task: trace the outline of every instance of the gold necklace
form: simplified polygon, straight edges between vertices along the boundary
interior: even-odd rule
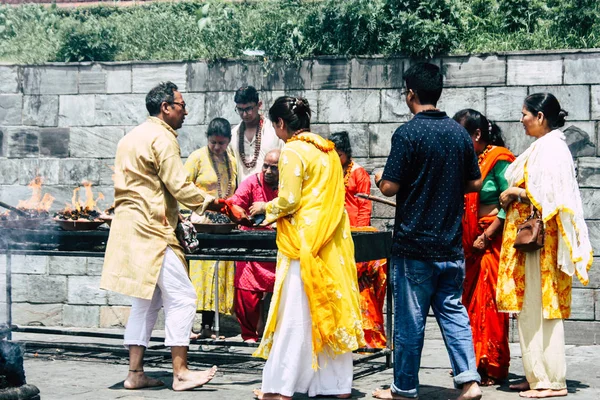
[[[347,187],[348,185],[349,180],[351,171],[354,165],[354,162],[351,160],[346,169],[344,175],[344,186]]]
[[[484,162],[484,160],[487,154],[494,147],[491,145],[487,145],[483,152],[478,156],[478,165],[481,166]]]
[[[232,187],[231,170],[229,163],[229,160],[226,153],[224,156],[225,158],[225,163],[227,171],[227,187],[226,192],[224,197],[221,188],[222,187],[221,183],[222,181],[220,173],[214,159],[215,155],[209,150],[211,163],[217,177],[217,194],[220,199],[226,198],[230,196],[231,191]]]

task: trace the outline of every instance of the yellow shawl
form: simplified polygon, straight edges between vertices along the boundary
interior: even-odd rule
[[[291,260],[300,259],[301,276],[307,296],[313,324],[312,332],[313,368],[318,368],[317,354],[324,351],[333,356],[354,350],[365,344],[359,306],[359,296],[354,256],[354,246],[351,236],[349,220],[344,206],[345,194],[341,165],[332,143],[312,133],[304,133],[287,142],[279,159],[279,196],[266,205],[266,222],[277,221],[277,243],[279,251],[275,289],[263,338],[255,356],[267,358],[272,345],[273,336],[276,328],[281,288]]]

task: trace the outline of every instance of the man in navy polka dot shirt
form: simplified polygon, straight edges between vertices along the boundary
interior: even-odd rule
[[[373,394],[375,398],[394,399],[417,398],[419,385],[418,375],[423,344],[426,318],[431,306],[444,337],[453,370],[455,386],[462,389],[459,400],[480,399],[480,378],[476,366],[468,315],[461,302],[462,284],[465,274],[461,223],[465,193],[480,190],[482,182],[475,151],[467,131],[443,112],[435,107],[443,89],[443,78],[439,68],[433,64],[421,63],[410,67],[404,74],[406,104],[415,116],[412,120],[401,126],[393,134],[391,151],[382,175],[376,175],[374,182],[385,196],[396,196],[396,210],[390,274],[394,298],[394,381],[388,390],[377,389]]]

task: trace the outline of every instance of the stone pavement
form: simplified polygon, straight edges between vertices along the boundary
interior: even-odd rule
[[[24,343],[26,382],[38,386],[43,400],[88,399],[125,399],[129,400],[148,399],[200,400],[209,399],[252,399],[252,389],[260,387],[262,362],[248,357],[250,348],[204,345],[192,345],[190,353],[192,367],[204,369],[213,363],[220,367],[217,377],[203,388],[190,392],[175,392],[170,388],[171,374],[169,353],[159,345],[147,353],[149,361],[145,367],[150,375],[164,380],[166,387],[150,390],[130,391],[123,389],[123,380],[127,372],[127,356],[119,340],[81,337],[15,333],[12,340]],[[600,345],[588,346],[567,346],[569,398],[581,400],[600,400]],[[457,398],[459,392],[453,388],[452,381],[448,374],[450,365],[442,340],[433,339],[425,341],[420,374],[420,398],[430,400],[444,400]],[[355,366],[353,398],[372,398],[371,393],[374,388],[390,384],[392,377],[392,369],[384,369],[383,358]],[[519,399],[518,395],[508,389],[508,383],[501,386],[483,388],[485,399]],[[523,377],[519,345],[514,342],[511,346],[511,381],[517,381]],[[307,399],[305,395],[296,395],[296,399]]]

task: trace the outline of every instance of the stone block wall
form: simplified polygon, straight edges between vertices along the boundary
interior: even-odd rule
[[[73,189],[86,180],[92,182],[95,193],[102,192],[106,198],[99,208],[107,208],[113,201],[111,167],[117,144],[126,132],[146,118],[144,96],[159,81],[170,80],[178,84],[190,111],[179,137],[183,157],[205,144],[206,126],[213,117],[224,117],[236,125],[240,117],[234,112],[233,93],[239,86],[250,84],[260,89],[265,111],[277,96],[285,94],[307,97],[313,110],[313,130],[325,136],[332,132],[346,129],[350,134],[355,158],[370,172],[386,163],[392,131],[412,117],[402,96],[402,74],[412,62],[408,59],[356,58],[325,58],[305,60],[297,68],[278,64],[266,74],[260,64],[250,61],[229,61],[213,64],[200,61],[141,63],[83,63],[38,65],[0,65],[0,200],[12,204],[31,195],[26,185],[38,174],[44,177],[44,190],[55,197],[55,210],[70,201]],[[548,91],[555,94],[569,114],[565,130],[576,162],[583,201],[595,252],[600,255],[600,155],[598,148],[598,134],[600,123],[600,50],[559,52],[524,52],[442,57],[433,61],[445,70],[445,87],[439,106],[450,114],[467,107],[480,110],[501,127],[508,147],[518,155],[532,142],[519,123],[523,98],[530,93]],[[13,262],[13,318],[15,323],[74,326],[120,326],[127,316],[127,298],[97,290],[101,260],[87,258],[14,257]],[[572,326],[598,329],[600,323],[600,257],[594,264],[590,286],[574,284]],[[373,225],[383,229],[389,229],[393,221],[393,208],[375,203]],[[4,271],[5,260],[0,255],[0,274]],[[0,318],[4,318],[5,308],[0,302]],[[4,290],[4,279],[0,279],[0,290]]]

